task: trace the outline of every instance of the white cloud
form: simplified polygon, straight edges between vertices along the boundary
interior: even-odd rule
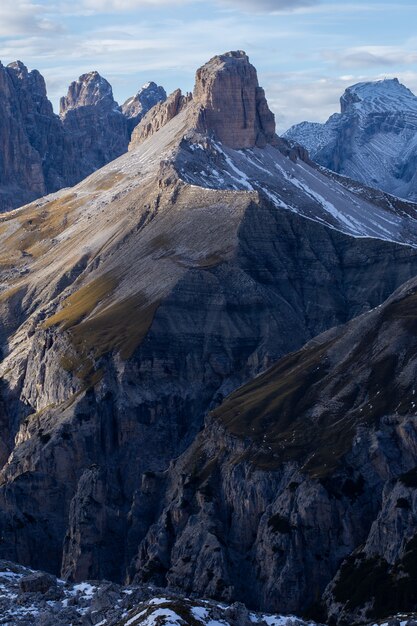
[[[295,74],[285,73],[265,76],[263,81],[269,103],[276,116],[278,133],[282,133],[294,124],[303,121],[324,122],[333,114],[340,111],[339,100],[346,88],[358,82],[373,81],[389,78],[397,78],[415,93],[417,93],[417,72],[410,71],[401,73],[353,74],[334,77],[330,76],[312,77],[308,74],[300,73]]]
[[[168,7],[192,4],[196,5],[201,4],[205,4],[206,0],[78,0],[75,5],[81,11],[104,13],[119,13],[132,11],[143,8],[149,8]],[[217,6],[236,9],[243,11],[262,13],[276,13],[284,11],[294,11],[300,8],[314,6],[319,4],[320,0],[215,0]],[[70,10],[74,10],[74,3],[67,4],[68,0],[64,0],[66,4],[60,4]]]
[[[328,60],[342,68],[350,68],[380,66],[409,65],[417,63],[417,48],[409,49],[405,46],[359,46],[337,51],[325,51],[321,54],[325,60]]]
[[[46,9],[45,5],[23,0],[1,0],[0,7],[0,36],[21,36],[37,32],[39,33],[54,30],[55,32],[61,30],[61,26],[49,18]]]
[[[231,7],[245,11],[249,10],[249,11],[261,13],[276,13],[282,11],[293,11],[299,8],[310,7],[318,4],[320,0],[218,0],[218,4]]]

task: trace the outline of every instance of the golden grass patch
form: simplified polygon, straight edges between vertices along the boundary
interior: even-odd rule
[[[80,288],[63,301],[62,307],[59,311],[43,322],[42,327],[46,329],[59,324],[64,331],[72,327],[93,311],[101,300],[110,295],[116,285],[117,280],[107,274],[94,280]]]

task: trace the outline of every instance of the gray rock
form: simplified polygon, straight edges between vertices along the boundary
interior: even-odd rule
[[[417,153],[414,140],[417,128],[417,97],[396,79],[387,79],[371,83],[361,83],[349,87],[341,97],[341,113],[332,115],[325,124],[304,122],[291,127],[283,136],[304,146],[309,152],[311,158],[322,166],[368,185],[413,201],[417,201]]]
[[[37,572],[21,578],[20,583],[20,588],[23,593],[37,593],[46,594],[51,588],[55,588],[57,584],[56,577],[49,574]]]

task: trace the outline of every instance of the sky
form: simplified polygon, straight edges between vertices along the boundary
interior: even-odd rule
[[[192,91],[196,69],[213,56],[231,50],[245,50],[258,71],[259,82],[265,89],[270,106],[276,116],[278,133],[295,123],[305,120],[322,122],[339,109],[339,99],[345,88],[357,82],[397,77],[417,95],[417,2],[413,0],[384,1],[368,0],[221,0],[31,0],[0,0],[0,59],[4,65],[19,58],[31,69],[38,69],[45,77],[49,96],[57,112],[59,97],[66,94],[69,83],[83,73],[96,69],[112,84],[115,98],[120,104],[136,92],[143,83],[152,80],[164,86],[168,93],[179,87],[185,91]]]

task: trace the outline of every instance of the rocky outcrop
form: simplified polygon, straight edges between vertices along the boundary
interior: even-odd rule
[[[275,119],[268,106],[263,89],[259,87],[256,69],[250,64],[249,59],[243,51],[229,53],[215,57],[197,71],[193,97],[195,105],[201,107],[198,129],[205,133],[213,132],[218,139],[227,146],[235,149],[248,148],[256,146],[261,147],[275,140]]]
[[[138,145],[176,116],[190,103],[188,114],[189,127],[205,135],[212,135],[224,145],[234,149],[257,147],[264,147],[269,143],[277,143],[274,115],[269,109],[263,88],[259,87],[256,69],[250,64],[249,59],[243,51],[236,51],[215,57],[197,71],[193,95],[189,94],[183,96],[180,89],[173,92],[166,102],[155,107],[142,121],[135,130],[132,136],[131,147]]]
[[[79,166],[83,173],[82,177],[86,176],[126,152],[129,141],[129,135],[127,121],[120,111],[117,102],[114,100],[111,85],[95,71],[81,76],[78,80],[71,83],[67,96],[61,99],[60,106],[60,115],[64,129],[77,147],[79,156]]]
[[[127,151],[132,130],[144,114],[155,104],[166,97],[164,90],[151,82],[146,86],[120,110],[114,99],[110,84],[96,72],[85,74],[71,84],[67,96],[61,99],[60,117],[54,114],[51,104],[47,97],[44,79],[36,70],[30,71],[18,60],[6,67],[0,65],[0,172],[0,212],[17,207],[44,195],[75,184],[97,169]]]
[[[164,88],[153,82],[148,82],[138,91],[136,95],[130,98],[120,107],[123,114],[128,120],[128,128],[130,134],[147,112],[157,104],[166,100],[167,96]]]
[[[72,184],[78,181],[72,170],[71,163],[74,159],[74,155],[61,126],[59,118],[53,113],[52,106],[47,98],[44,80],[37,70],[30,71],[18,60],[6,67],[0,65],[0,212],[30,201],[49,192],[54,191],[65,185]]]
[[[292,127],[283,135],[287,139],[294,140],[305,147],[314,161],[327,168],[365,184],[413,201],[417,201],[417,145],[415,139],[417,128],[417,97],[396,79],[386,80],[370,83],[359,83],[348,88],[340,99],[341,113],[332,115],[325,124],[303,122]]]
[[[381,619],[396,611],[410,612],[417,609],[415,589],[417,439],[414,378],[417,365],[414,306],[417,284],[414,278],[381,307],[319,337],[231,395],[207,418],[206,427],[187,452],[170,468],[165,505],[141,545],[135,566],[136,580],[166,580],[168,584],[194,591],[205,585],[211,595],[224,599],[245,597],[251,607],[279,606],[285,611],[299,610],[327,623],[360,623]]]
[[[192,99],[191,94],[183,95],[180,89],[176,89],[165,101],[158,104],[149,111],[142,119],[133,132],[129,149],[131,149],[138,145],[157,132],[164,126],[185,109]]]

